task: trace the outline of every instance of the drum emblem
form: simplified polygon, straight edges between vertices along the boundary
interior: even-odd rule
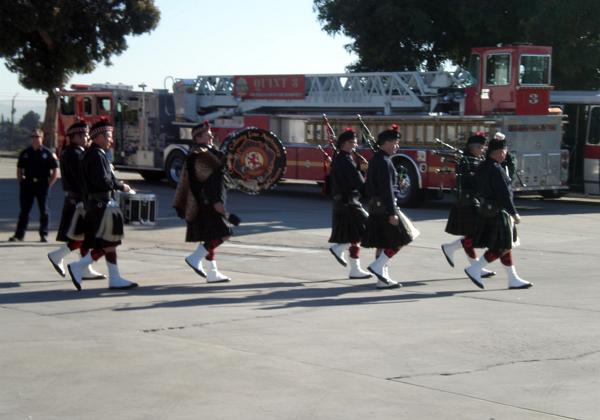
[[[245,159],[245,164],[249,169],[249,170],[253,172],[263,167],[265,158],[264,160],[263,154],[256,150],[251,150],[246,154]]]
[[[254,194],[271,187],[278,182],[285,170],[286,164],[285,148],[274,134],[264,129],[250,127],[229,135],[224,141],[220,149],[226,153],[227,170],[229,175],[231,187],[236,188],[247,193]]]
[[[233,160],[233,170],[239,174],[243,179],[256,178],[261,178],[265,176],[265,173],[272,171],[275,160],[275,151],[270,148],[264,143],[251,138],[246,138],[246,140],[240,144],[237,150],[238,158]]]

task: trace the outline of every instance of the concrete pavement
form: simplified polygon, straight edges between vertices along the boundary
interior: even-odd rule
[[[449,201],[435,202],[407,211],[423,235],[392,260],[390,271],[405,287],[391,291],[375,291],[373,280],[348,280],[345,269],[337,264],[326,250],[329,227],[329,203],[312,188],[294,185],[255,198],[232,192],[229,207],[245,221],[232,241],[217,250],[219,268],[234,279],[230,284],[207,285],[182,262],[195,245],[183,243],[184,228],[169,206],[173,191],[161,183],[149,184],[126,174],[136,189],[152,191],[159,197],[159,224],[155,227],[127,226],[124,246],[118,250],[122,275],[141,284],[132,291],[109,291],[104,280],[84,281],[84,291],[77,293],[68,279],[60,278],[47,262],[46,253],[57,245],[37,243],[34,213],[27,243],[0,243],[0,419],[399,419],[595,419],[600,411],[600,246],[600,207],[597,202],[520,200],[522,246],[514,252],[518,272],[536,285],[530,290],[506,291],[506,278],[499,263],[491,265],[498,273],[483,291],[474,287],[461,270],[467,261],[457,253],[457,269],[449,267],[439,249],[440,243],[452,239],[443,233]],[[16,220],[14,160],[0,158],[0,239],[10,236]],[[61,202],[57,188],[51,201],[56,226]],[[363,265],[369,262],[372,251],[362,250]],[[106,273],[104,261],[95,268]]]

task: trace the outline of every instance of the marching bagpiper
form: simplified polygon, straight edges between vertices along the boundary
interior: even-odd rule
[[[116,248],[120,245],[124,230],[122,213],[118,205],[112,199],[112,195],[115,190],[134,193],[130,186],[117,179],[106,154],[113,144],[113,128],[107,120],[103,119],[91,126],[90,133],[92,143],[83,156],[81,162],[81,169],[85,202],[84,233],[83,247],[91,250],[82,259],[67,266],[74,286],[80,291],[85,267],[105,255],[109,274],[109,289],[129,289],[138,285],[121,277],[118,267]]]
[[[356,134],[351,128],[347,128],[337,139],[337,147],[338,153],[334,156],[331,166],[330,177],[333,201],[332,218],[332,231],[328,242],[334,243],[329,249],[338,262],[345,267],[348,263],[344,254],[348,248],[350,259],[349,279],[364,279],[372,277],[370,273],[362,269],[359,261],[360,244],[365,232],[365,227],[368,214],[363,207],[360,200],[364,190],[365,180],[353,157],[353,153],[357,146]]]
[[[518,244],[516,229],[515,225],[520,223],[521,219],[514,204],[511,183],[510,179],[502,165],[506,157],[507,147],[505,139],[498,136],[489,142],[486,160],[481,164],[476,173],[476,192],[480,200],[479,215],[473,237],[473,247],[487,248],[484,255],[465,269],[465,273],[478,288],[485,288],[480,271],[487,265],[499,257],[506,270],[508,278],[508,288],[513,289],[522,289],[531,287],[532,283],[520,278],[516,272],[512,259],[512,248]]]
[[[456,165],[456,178],[457,200],[451,208],[445,230],[449,234],[461,236],[461,238],[449,243],[441,245],[442,252],[450,266],[455,267],[454,254],[459,248],[463,249],[470,263],[476,262],[477,257],[472,238],[476,225],[478,200],[475,189],[475,172],[483,160],[486,139],[482,133],[476,133],[468,138],[464,151],[457,155],[458,161]],[[497,274],[492,271],[482,269],[481,277],[486,278]]]
[[[223,274],[218,270],[215,255],[215,249],[231,236],[233,232],[232,226],[239,224],[239,218],[232,214],[228,214],[225,207],[227,191],[224,181],[225,171],[225,154],[213,146],[213,136],[209,122],[205,121],[192,129],[193,147],[186,159],[174,197],[173,205],[179,217],[185,219],[187,224],[186,237],[186,242],[200,242],[194,252],[185,258],[185,262],[199,275],[206,278],[208,283],[225,282],[230,281],[229,277]],[[202,261],[205,257],[208,263],[208,271],[204,269]]]
[[[516,170],[516,163],[514,155],[507,151],[505,159],[501,164],[501,165],[507,174],[510,182],[514,181],[515,175],[520,181],[520,178]],[[505,140],[506,135],[500,132],[496,132],[494,135],[494,139],[499,140]]]
[[[89,125],[83,121],[77,121],[67,129],[66,136],[69,142],[63,149],[60,156],[60,168],[62,185],[65,195],[62,213],[56,240],[65,244],[48,254],[48,258],[54,268],[63,278],[67,275],[64,266],[64,259],[70,252],[79,249],[82,257],[86,255],[89,250],[82,247],[83,241],[81,237],[74,239],[80,232],[75,232],[80,217],[84,214],[83,191],[80,162],[89,138]],[[94,270],[90,263],[82,269],[82,279],[104,279],[106,276]]]
[[[366,233],[362,243],[363,247],[376,248],[376,259],[367,269],[378,277],[376,287],[380,289],[400,287],[402,285],[390,278],[387,263],[402,247],[408,244],[419,235],[418,230],[413,226],[411,221],[404,215],[397,205],[398,187],[398,174],[390,158],[397,150],[400,137],[397,126],[393,125],[391,129],[385,130],[378,135],[377,142],[379,149],[370,160],[367,174],[366,185],[367,196],[369,197],[369,216],[367,222]]]

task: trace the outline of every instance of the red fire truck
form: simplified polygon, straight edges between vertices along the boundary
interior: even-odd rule
[[[568,121],[565,132],[564,143],[570,148],[570,166],[569,185],[574,189],[582,191],[586,194],[593,195],[600,195],[600,93],[596,91],[553,91],[551,97],[551,102],[562,109]]]
[[[399,125],[402,135],[401,148],[393,158],[401,175],[402,205],[416,205],[431,190],[437,195],[454,187],[453,165],[436,152],[443,148],[436,138],[460,149],[469,134],[476,131],[494,132],[501,131],[506,134],[511,153],[515,156],[520,180],[514,184],[516,191],[533,191],[551,195],[567,189],[568,151],[561,150],[562,118],[548,113],[550,85],[551,48],[525,45],[473,49],[468,72],[387,72],[299,75],[201,76],[191,79],[174,79],[173,90],[134,91],[130,86],[116,85],[76,86],[61,93],[60,127],[66,127],[78,116],[91,121],[105,114],[113,119],[116,128],[115,137],[114,163],[117,168],[139,171],[146,179],[157,179],[166,176],[170,182],[175,183],[191,141],[191,127],[204,119],[212,122],[217,139],[223,140],[231,132],[250,126],[271,130],[286,146],[287,164],[285,178],[321,182],[325,179],[323,148],[328,149],[327,134],[321,117],[325,112],[336,132],[348,126],[360,130],[356,115],[361,114],[370,131],[375,134],[394,123]]]

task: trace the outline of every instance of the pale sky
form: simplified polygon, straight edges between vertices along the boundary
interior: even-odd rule
[[[122,83],[135,86],[144,83],[150,88],[164,88],[166,77],[171,76],[177,78],[194,78],[199,75],[288,74],[340,73],[358,57],[348,53],[343,47],[352,40],[339,35],[332,37],[322,31],[313,8],[313,0],[223,0],[217,1],[199,0],[155,0],[161,12],[161,20],[156,30],[148,34],[128,39],[129,48],[120,56],[113,57],[111,67],[100,65],[93,73],[74,76],[69,83]],[[15,122],[26,112],[32,109],[43,116],[44,98],[42,94],[27,90],[18,84],[18,77],[6,69],[4,61],[0,59],[0,113],[6,118],[10,118],[10,104],[15,93]]]

